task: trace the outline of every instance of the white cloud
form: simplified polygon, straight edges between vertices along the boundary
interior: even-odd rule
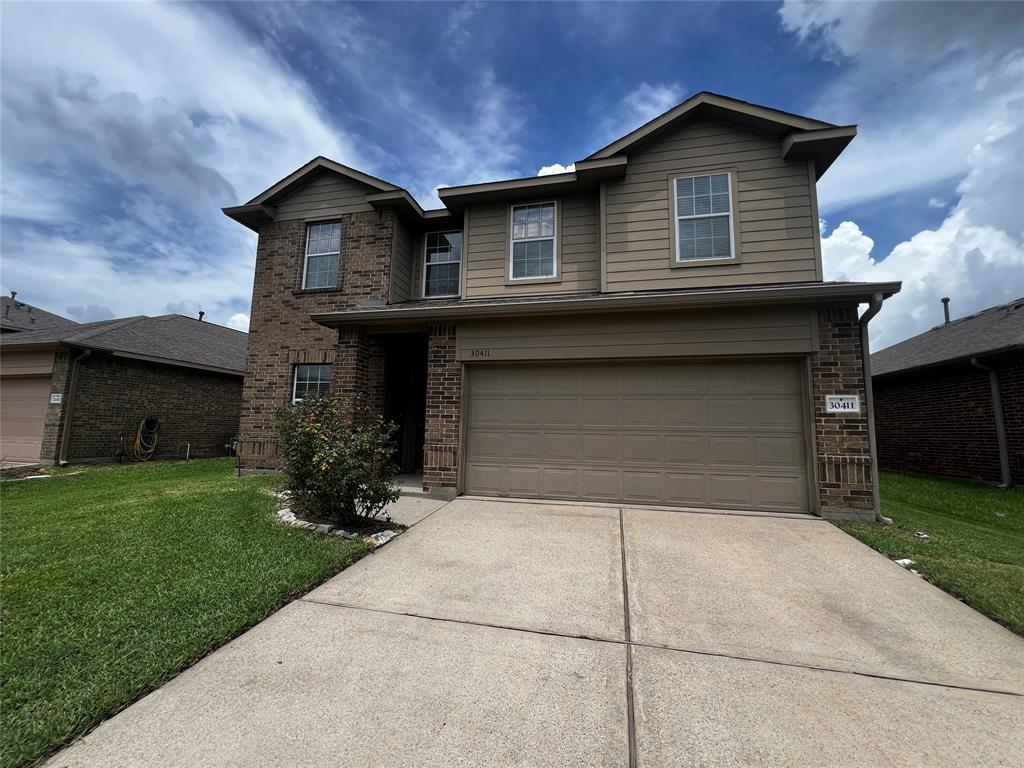
[[[165,312],[173,314],[178,314],[190,317],[198,317],[198,312],[202,310],[202,305],[198,302],[186,299],[181,301],[168,303],[165,307]]]
[[[85,306],[70,306],[66,308],[66,316],[81,323],[86,323],[114,319],[115,315],[109,307],[93,304]]]
[[[624,96],[619,104],[609,109],[607,114],[598,124],[598,140],[603,145],[610,143],[632,131],[680,103],[683,98],[683,87],[677,83],[651,84],[645,81]]]
[[[248,330],[250,319],[248,314],[242,313],[237,313],[232,315],[227,322],[227,326],[238,330],[247,332]]]
[[[943,320],[939,298],[950,295],[953,313],[959,317],[1024,295],[1024,165],[1024,55],[1019,37],[1021,10],[1013,4],[975,3],[969,7],[953,3],[802,3],[786,1],[780,12],[783,27],[830,59],[844,62],[843,72],[820,95],[810,113],[839,123],[860,122],[859,136],[819,186],[822,211],[885,195],[926,189],[943,179],[960,178],[955,204],[922,194],[922,204],[949,210],[940,226],[908,236],[888,254],[873,255],[871,233],[854,221],[844,221],[821,240],[826,279],[904,282],[902,292],[889,300],[872,326],[872,345],[877,350],[930,328]]]
[[[537,176],[542,176],[553,175],[572,172],[575,171],[575,162],[565,166],[558,163],[541,167],[537,173]]]

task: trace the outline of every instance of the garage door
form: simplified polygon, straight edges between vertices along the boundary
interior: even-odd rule
[[[0,380],[0,458],[5,461],[24,462],[36,462],[40,457],[44,418],[47,409],[50,384],[50,375],[27,377],[6,377]]]
[[[798,361],[751,362],[521,366],[476,366],[469,369],[465,488],[469,494],[590,500],[793,511],[809,508],[803,388]]]

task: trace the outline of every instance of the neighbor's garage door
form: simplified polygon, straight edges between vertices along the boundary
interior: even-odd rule
[[[40,458],[43,423],[47,407],[51,377],[47,376],[5,377],[0,380],[0,458],[5,461],[34,462]]]
[[[469,370],[465,489],[469,494],[581,499],[694,506],[804,511],[809,508],[805,424],[800,364],[795,361],[702,363],[473,366]]]

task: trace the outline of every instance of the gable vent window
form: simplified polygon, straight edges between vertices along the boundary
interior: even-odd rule
[[[513,206],[511,214],[512,225],[510,279],[552,278],[556,276],[556,204],[552,202]]]
[[[677,249],[676,258],[679,262],[709,259],[728,259],[734,257],[731,177],[729,173],[712,174],[675,178],[675,195],[677,238]]]
[[[306,252],[303,281],[303,288],[332,288],[337,286],[337,282],[341,247],[341,224],[337,222],[309,224],[307,230]]]
[[[328,393],[330,387],[331,371],[331,366],[327,364],[301,364],[294,367],[293,390],[292,402],[299,402],[309,396],[314,396]]]
[[[452,231],[448,232],[433,232],[426,234],[423,296],[429,298],[458,296],[460,292],[459,286],[462,254],[462,231]]]

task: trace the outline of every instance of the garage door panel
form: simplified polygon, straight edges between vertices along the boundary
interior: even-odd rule
[[[779,429],[792,431],[799,429],[802,420],[799,403],[790,397],[755,397],[754,402],[754,427],[758,429]]]
[[[804,449],[803,440],[797,435],[792,436],[760,437],[756,438],[756,462],[759,467],[788,467],[799,466],[804,459]]]
[[[623,469],[622,474],[622,492],[624,501],[647,503],[647,502],[657,502],[664,498],[663,479],[662,473],[656,472],[642,472]]]
[[[701,397],[666,397],[664,401],[664,423],[666,427],[696,428],[707,426],[708,414],[707,401]]]
[[[706,484],[706,475],[702,473],[678,473],[666,472],[665,487],[666,502],[672,504],[703,506],[706,502],[707,495]]]
[[[546,468],[541,471],[541,493],[545,496],[558,497],[579,498],[580,494],[579,475],[579,469],[555,468]]]
[[[726,465],[748,467],[754,467],[755,451],[754,441],[751,436],[741,435],[734,436],[713,436],[708,438],[708,460],[711,465]]]
[[[707,462],[707,455],[708,449],[706,436],[682,435],[667,435],[665,441],[665,450],[664,459],[667,464],[672,465],[704,466]]]
[[[620,473],[618,469],[601,470],[589,468],[585,468],[580,471],[581,483],[581,497],[585,498],[606,500],[613,501],[622,498],[620,478]]]
[[[728,506],[754,506],[754,497],[753,493],[754,487],[753,479],[750,475],[742,474],[710,473],[708,487],[709,495],[709,501],[713,504]]]
[[[783,510],[806,510],[808,503],[806,441],[801,369],[795,361],[736,361],[726,362],[563,364],[470,368],[468,383],[467,468],[464,479],[466,492],[500,495]],[[478,370],[487,370],[486,376],[478,380]]]
[[[708,428],[731,428],[749,430],[753,425],[753,409],[751,401],[746,398],[725,398],[711,397],[708,401]]]
[[[543,401],[544,423],[549,426],[569,426],[578,427],[583,423],[581,419],[581,405],[578,397],[572,397],[553,396]]]
[[[759,476],[755,478],[755,490],[758,506],[765,508],[776,508],[786,510],[802,510],[806,508],[807,483],[804,476],[790,475],[792,476]]]
[[[504,458],[514,462],[521,462],[538,463],[542,458],[542,433],[536,432],[524,432],[518,431],[506,433]]]
[[[543,446],[541,459],[545,462],[568,462],[572,463],[578,461],[581,452],[580,447],[581,436],[577,433],[557,433],[544,435],[539,442]]]
[[[603,433],[586,433],[581,436],[581,453],[580,458],[583,463],[595,463],[612,462],[617,463],[621,461],[621,436],[617,434]]]
[[[652,426],[660,426],[663,422],[663,401],[659,398],[638,398],[622,397],[621,402],[621,424],[625,427]]]
[[[612,398],[584,397],[582,403],[582,423],[591,426],[616,426],[619,422],[618,399]]]
[[[623,463],[659,464],[664,453],[663,444],[663,439],[661,435],[641,434],[626,434],[621,436],[622,454]]]

